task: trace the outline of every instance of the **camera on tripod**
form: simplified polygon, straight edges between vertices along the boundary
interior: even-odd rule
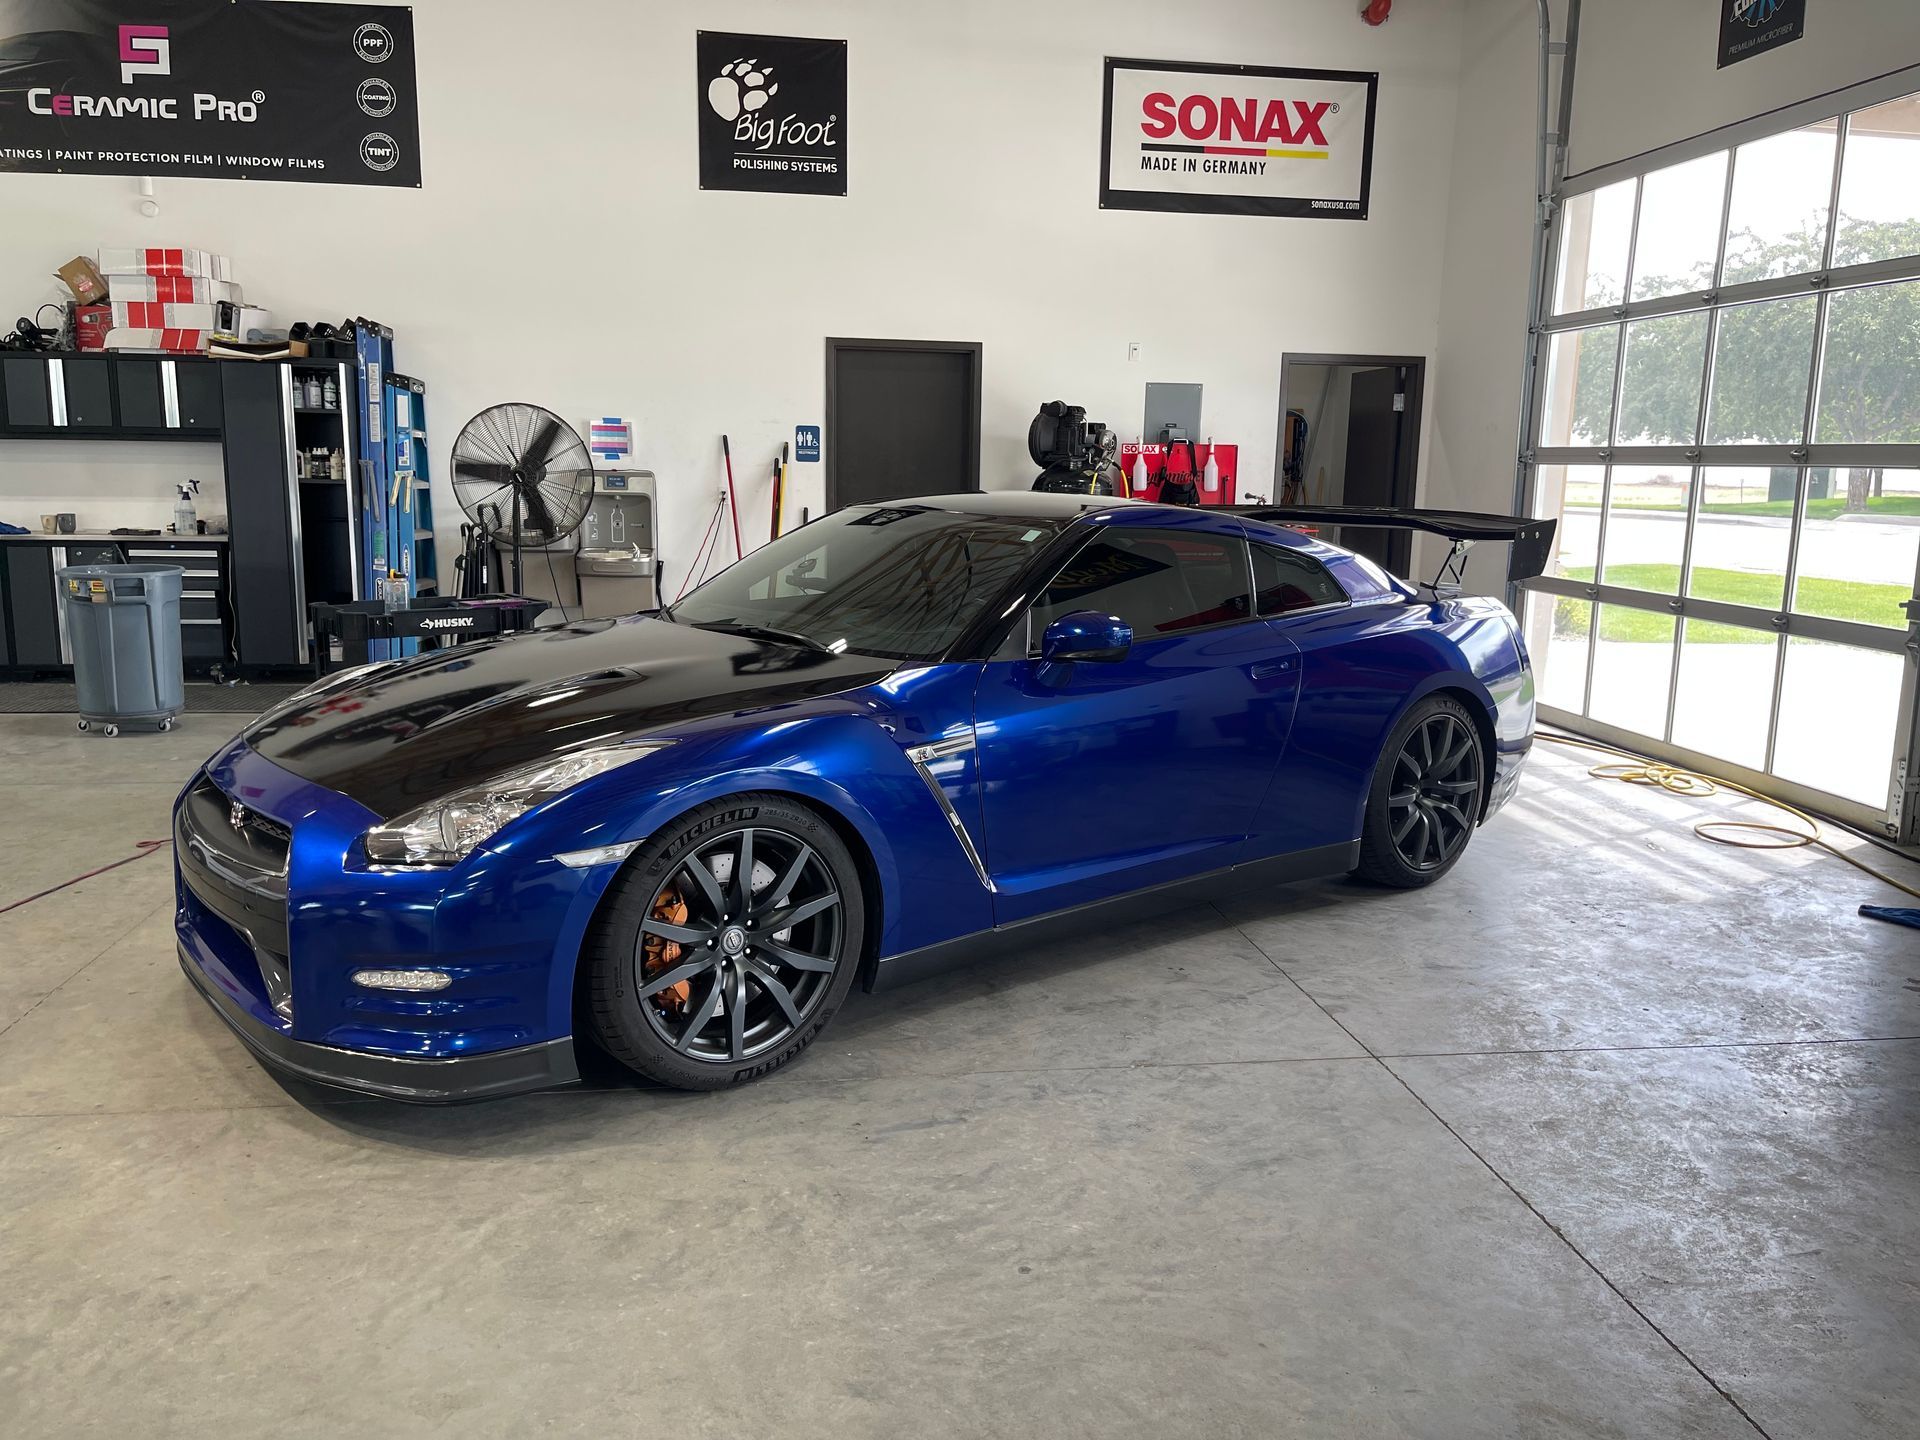
[[[1032,488],[1037,491],[1110,495],[1116,493],[1118,441],[1115,433],[1101,422],[1087,420],[1085,408],[1058,401],[1043,404],[1029,429],[1029,452],[1034,463],[1043,467]]]

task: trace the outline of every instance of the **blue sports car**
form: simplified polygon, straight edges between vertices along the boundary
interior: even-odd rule
[[[823,1031],[853,986],[896,984],[997,944],[1030,942],[1112,903],[1164,904],[1221,884],[1243,887],[1349,872],[1391,887],[1429,884],[1457,862],[1478,826],[1512,795],[1531,743],[1535,694],[1520,631],[1501,603],[1457,593],[1460,552],[1476,539],[1513,542],[1512,575],[1538,572],[1552,523],[1426,511],[1189,509],[1085,496],[1005,492],[930,497],[840,510],[770,543],[660,612],[573,623],[335,673],[254,722],[196,773],[175,804],[178,950],[186,975],[263,1062],[305,1079],[417,1102],[499,1095],[574,1081],[584,1043],[665,1085],[704,1090],[755,1079],[792,1061]],[[1455,541],[1441,581],[1416,587],[1297,526],[1408,525]]]

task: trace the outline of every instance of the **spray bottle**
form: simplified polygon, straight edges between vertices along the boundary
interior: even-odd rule
[[[178,497],[174,506],[174,532],[179,535],[191,535],[197,533],[197,515],[193,497],[200,487],[200,481],[190,478],[184,482],[177,482]]]
[[[1220,492],[1221,476],[1220,469],[1214,456],[1213,441],[1209,435],[1207,442],[1209,457],[1203,469],[1202,482],[1202,489],[1207,496],[1217,498]]]
[[[1138,445],[1130,477],[1130,491],[1135,498],[1143,497],[1149,481],[1149,475],[1144,455],[1144,435]]]

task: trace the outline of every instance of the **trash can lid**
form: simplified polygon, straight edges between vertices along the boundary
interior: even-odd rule
[[[184,569],[176,565],[149,563],[123,563],[117,564],[79,565],[62,567],[56,573],[58,578],[100,578],[173,575],[184,575]]]

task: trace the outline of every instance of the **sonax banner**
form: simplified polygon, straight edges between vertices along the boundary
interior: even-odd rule
[[[1366,219],[1368,211],[1377,73],[1139,60],[1106,59],[1100,198],[1102,208],[1348,219]]]
[[[183,176],[411,187],[421,184],[412,13],[406,6],[189,0],[0,0],[0,172]]]

